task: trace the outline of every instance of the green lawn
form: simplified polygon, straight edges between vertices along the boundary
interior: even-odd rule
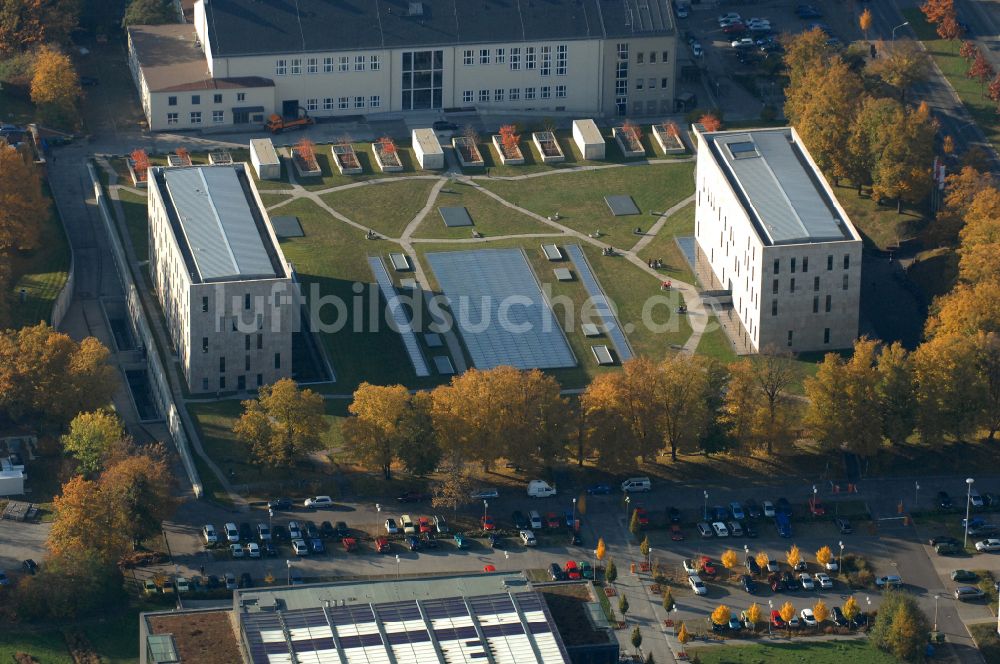
[[[139,659],[139,630],[138,609],[127,612],[115,618],[105,619],[98,622],[86,624],[81,628],[89,640],[93,648],[101,657],[101,664],[133,664]]]
[[[664,276],[665,280],[678,280],[695,285],[695,277],[675,240],[676,237],[693,237],[694,233],[695,206],[693,202],[679,210],[667,220],[655,237],[639,253],[642,259],[659,259],[663,262],[664,267],[659,270]]]
[[[881,249],[891,246],[898,246],[900,242],[913,238],[921,232],[926,221],[923,212],[905,208],[902,214],[897,213],[895,202],[885,205],[877,205],[866,191],[859,197],[855,188],[846,181],[842,180],[840,186],[831,186],[838,200],[855,226],[869,244]]]
[[[426,203],[432,189],[439,180],[435,179],[399,178],[366,186],[356,187],[326,194],[322,198],[328,205],[352,220],[370,228],[388,237],[395,238],[401,236],[407,224],[416,216]]]
[[[637,239],[632,230],[636,227],[647,229],[656,219],[649,214],[654,211],[661,212],[694,193],[693,163],[637,165],[561,174],[518,181],[490,179],[478,179],[482,185],[511,202],[543,216],[559,213],[560,223],[589,234],[599,230],[608,244],[619,247],[632,247]],[[613,217],[604,199],[605,195],[631,195],[640,211],[640,216]]]
[[[686,651],[692,660],[696,655],[703,664],[734,664],[739,663],[796,664],[807,661],[811,664],[842,664],[849,661],[855,664],[894,664],[898,661],[889,654],[878,651],[870,646],[867,641],[859,640],[815,641],[798,640],[785,642],[774,642],[763,645],[690,648]]]
[[[718,323],[717,318],[710,314],[705,333],[702,336],[695,352],[713,358],[727,364],[736,360],[737,357],[732,345],[723,329]]]
[[[916,8],[902,9],[903,14],[942,72],[955,90],[972,117],[980,127],[988,140],[995,145],[1000,143],[1000,116],[997,112],[996,103],[987,98],[983,93],[979,82],[966,76],[970,64],[959,55],[961,40],[950,41],[938,38],[934,26],[930,25],[920,10]]]
[[[291,194],[267,193],[259,194],[262,202],[266,208],[270,208],[280,203],[282,203],[291,199]],[[282,213],[275,213],[280,215]]]
[[[968,628],[972,635],[985,661],[989,664],[1000,664],[1000,638],[997,634],[997,625],[995,621],[986,623],[969,625]]]
[[[515,234],[533,234],[538,233],[561,234],[559,229],[549,226],[522,213],[507,207],[484,193],[476,190],[474,186],[456,181],[445,186],[438,194],[434,207],[423,220],[412,236],[415,238],[450,239],[470,239],[473,228],[487,237]],[[449,228],[445,226],[440,213],[440,207],[466,207],[474,223],[474,228],[465,227]]]
[[[2,255],[2,260],[9,260],[13,287],[10,297],[10,311],[7,317],[0,316],[0,329],[36,324],[40,321],[50,319],[53,304],[67,280],[70,260],[70,251],[60,220],[53,205],[48,216],[40,220],[40,235],[39,248],[28,252],[14,252]],[[23,303],[20,293],[23,288],[25,292]]]
[[[31,655],[41,664],[72,664],[73,660],[70,656],[62,633],[54,629],[38,631],[14,627],[0,630],[0,662],[15,662],[15,654],[20,653],[26,653]]]
[[[124,213],[128,234],[138,261],[148,261],[148,227],[147,198],[119,188],[118,194]]]
[[[25,125],[35,120],[35,109],[30,100],[30,92],[27,86],[21,86],[4,83],[0,88],[0,120],[6,123]]]

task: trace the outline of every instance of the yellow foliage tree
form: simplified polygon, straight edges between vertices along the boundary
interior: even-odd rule
[[[76,104],[82,93],[78,76],[72,62],[68,56],[50,47],[41,48],[36,58],[34,73],[31,84],[31,99],[38,106],[43,118],[47,122],[59,124],[74,124],[78,115]]]
[[[754,601],[747,610],[746,615],[747,619],[753,624],[755,629],[757,624],[761,621],[762,615],[762,610],[759,604]]]
[[[727,625],[731,617],[731,611],[727,605],[720,605],[711,613],[711,618],[712,622],[718,625]]]
[[[595,549],[595,555],[598,561],[603,561],[606,554],[606,546],[602,536],[598,541],[597,545]]]
[[[814,616],[818,624],[820,624],[826,621],[830,614],[829,610],[825,603],[819,599],[813,608]]]
[[[848,621],[852,621],[856,619],[860,613],[860,608],[854,596],[850,596],[844,603],[842,610],[843,615]]]
[[[868,32],[872,26],[873,18],[872,12],[867,7],[859,17],[859,25],[865,36],[866,41],[868,38]]]
[[[738,564],[738,557],[735,551],[730,549],[724,552],[721,557],[721,561],[723,565],[727,570],[732,571]]]
[[[755,559],[758,565],[762,571],[766,569],[770,561],[769,555],[766,552],[762,551],[756,554]]]
[[[234,433],[248,445],[256,463],[263,465],[290,466],[302,452],[318,448],[322,435],[329,426],[324,417],[323,397],[309,389],[300,390],[294,380],[286,378],[260,389],[259,398],[243,401],[244,412],[233,428]]]
[[[824,546],[816,551],[816,559],[819,564],[825,567],[833,559],[833,555],[831,550],[829,546]]]
[[[797,545],[793,545],[786,553],[786,560],[789,566],[794,569],[801,562],[802,558],[800,550]]]
[[[20,151],[5,145],[0,147],[0,251],[11,249],[30,250],[37,248],[39,241],[39,220],[49,216],[49,205],[42,192],[41,180],[36,167]]]
[[[779,610],[779,614],[786,623],[794,617],[795,613],[795,608],[790,601],[783,604]]]
[[[676,636],[677,640],[683,645],[686,645],[692,638],[687,629],[685,624],[681,623]]]

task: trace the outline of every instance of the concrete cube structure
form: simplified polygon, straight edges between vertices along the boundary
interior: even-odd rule
[[[270,138],[258,138],[250,140],[250,151],[251,163],[259,179],[264,180],[278,180],[281,176],[281,165],[279,157]]]
[[[421,168],[429,170],[434,169],[443,169],[445,163],[443,150],[437,137],[433,129],[427,128],[412,129],[412,144],[415,155]]]
[[[605,159],[606,144],[604,138],[596,124],[592,119],[585,119],[581,120],[574,120],[572,124],[573,139],[582,156],[586,160],[601,160]]]

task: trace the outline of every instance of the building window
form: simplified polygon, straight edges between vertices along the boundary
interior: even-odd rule
[[[808,257],[803,257],[802,264],[802,272],[804,273],[808,272]]]
[[[639,51],[641,52],[637,52],[636,57],[636,64],[644,64],[644,52]]]
[[[349,56],[338,56],[338,72],[347,72],[349,69]]]
[[[843,282],[842,289],[844,290],[848,290],[849,282],[849,275],[844,273],[843,278]]]
[[[223,95],[221,94],[215,94],[213,97],[213,103],[218,104],[223,103]]]
[[[194,105],[200,105],[200,95],[192,95],[191,98],[191,104]]]
[[[179,113],[174,112],[170,112],[172,113],[167,113],[167,125],[174,125],[178,124]]]
[[[504,89],[495,89],[493,98],[494,102],[504,102]]]
[[[259,333],[256,336],[256,348],[261,351],[262,347],[263,335]]]
[[[364,55],[355,56],[354,67],[354,71],[364,71],[366,66],[366,59]]]
[[[789,329],[787,337],[787,344],[788,346],[792,346],[793,342],[793,331]]]
[[[819,298],[818,296],[814,296],[813,301],[813,313],[818,313],[819,309]]]
[[[208,337],[203,337],[202,340],[202,351],[203,353],[207,353],[209,348],[209,341]]]
[[[245,357],[245,366],[244,371],[249,371],[251,362],[249,354],[248,353]],[[240,378],[242,379],[242,375]]]
[[[214,124],[221,124],[225,122],[224,114],[224,110],[212,110],[212,120]]]
[[[643,90],[644,88],[645,80],[642,78],[638,78],[636,81],[636,89],[639,90]]]
[[[668,83],[669,79],[667,78],[661,78],[661,87],[662,89],[666,89],[668,87]]]
[[[824,328],[824,339],[823,343],[827,344],[830,343],[830,328]]]
[[[826,295],[825,300],[825,312],[828,312],[827,313],[831,312],[832,304],[832,299],[831,295]]]
[[[617,43],[617,49],[618,60],[628,60],[629,56],[629,47],[628,43]]]
[[[555,88],[557,98],[565,98],[567,95],[566,85],[557,85]]]
[[[334,110],[335,106],[334,98],[323,98],[323,110]]]
[[[333,57],[324,57],[323,62],[323,69],[324,73],[332,73],[334,70],[334,62]]]
[[[795,280],[793,277],[790,281],[790,292],[793,293],[795,292]]]
[[[209,302],[208,297],[202,297],[202,312],[207,312],[208,310]]]
[[[246,94],[241,92],[241,93],[236,93],[237,101],[242,102],[246,100]]]
[[[616,80],[616,95],[622,96],[627,94],[627,79]]]
[[[505,48],[497,48],[495,52],[495,56],[494,61],[495,64],[506,64]]]
[[[274,368],[276,369],[280,369],[281,367],[281,354],[279,353],[275,353],[274,358]]]
[[[209,387],[209,379],[206,377],[202,379],[202,390],[204,391],[208,391]]]
[[[790,272],[794,274],[796,271],[796,258],[792,257],[790,260]]]
[[[256,376],[256,383],[257,387],[261,387],[263,384],[263,374],[258,373]]]
[[[478,97],[479,102],[489,102],[489,90],[479,90]]]
[[[278,59],[276,62],[275,74],[279,76],[283,76],[287,75],[287,59]]]
[[[338,109],[344,110],[349,108],[349,98],[345,96],[341,96],[343,97],[338,97]]]
[[[177,104],[177,97],[175,96],[169,96],[168,99],[168,106],[176,106]]]
[[[551,97],[551,86],[541,86],[540,91],[540,98],[547,99]]]
[[[365,101],[366,101],[364,96],[354,96],[354,108],[361,109],[365,108]]]
[[[470,103],[474,101],[474,92],[471,90],[464,90],[463,93],[463,103]]]
[[[649,53],[649,63],[654,65],[657,61],[657,54],[655,51]]]
[[[470,66],[474,64],[474,52],[470,49],[466,49],[463,53],[463,64],[466,66]]]
[[[778,274],[779,274],[780,263],[780,259],[775,259],[773,263],[773,274],[777,275]]]
[[[510,88],[508,91],[508,97],[509,101],[518,101],[520,98],[520,88]]]
[[[307,74],[317,74],[319,70],[318,62],[318,58],[311,57],[307,59],[306,70]]]
[[[201,112],[190,112],[190,123],[194,125],[195,124],[201,124],[202,120],[202,116]]]
[[[238,382],[237,387],[238,390],[242,391],[246,389],[246,375],[239,375],[237,378]],[[249,358],[248,361],[248,365],[246,369],[249,370]]]
[[[490,64],[491,59],[490,56],[490,49],[480,49],[479,60],[479,64],[486,65]]]
[[[219,359],[219,371],[220,373],[224,373],[226,369],[226,360],[225,356],[220,356]]]
[[[540,75],[545,76],[551,75],[552,55],[551,50],[551,46],[541,46],[541,56]]]
[[[438,109],[442,108],[443,103],[443,50],[428,50],[422,51],[404,52],[402,58],[402,84],[401,105],[403,110]]]
[[[827,264],[827,270],[830,271],[833,269],[833,257],[832,255],[828,255]]]
[[[776,299],[772,299],[771,306],[771,315],[773,316],[777,316],[778,304],[777,300]]]
[[[316,98],[311,98],[306,100],[306,111],[314,111],[318,110],[319,106],[319,100]]]
[[[661,56],[661,63],[665,63],[669,62],[669,51],[664,50],[666,51],[662,51]]]
[[[251,335],[247,334],[246,336],[245,334],[245,350],[247,351],[251,350],[251,346],[252,344],[251,339]]]
[[[534,100],[536,95],[536,91],[534,87],[526,87],[524,91],[524,96],[525,100]]]
[[[369,66],[372,71],[379,71],[381,68],[380,55],[371,55],[369,59]]]
[[[818,291],[820,287],[820,279],[818,276],[814,277],[814,291]]]
[[[369,99],[369,106],[372,108],[380,108],[380,95],[372,95]]]
[[[774,279],[772,283],[772,293],[774,294],[778,294],[779,290],[779,281],[778,279]]]
[[[302,59],[298,58],[291,59],[290,72],[291,75],[298,75],[302,73]]]
[[[850,265],[850,255],[845,254],[844,256],[843,263],[843,267],[845,270],[849,269]]]
[[[220,376],[219,381],[219,389],[222,390],[226,389],[226,377],[224,376]]]
[[[520,70],[521,66],[521,62],[520,47],[511,48],[510,53],[509,66],[511,70]]]
[[[656,79],[654,78],[649,78],[647,84],[647,88],[651,90],[655,89],[656,87]]]
[[[525,68],[529,70],[534,70],[536,67],[536,52],[535,47],[525,47]]]

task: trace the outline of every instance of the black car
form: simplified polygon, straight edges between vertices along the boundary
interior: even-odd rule
[[[37,573],[38,568],[38,564],[32,559],[25,559],[22,564],[23,567],[28,573],[33,575]]]
[[[740,576],[740,583],[746,593],[753,594],[756,590],[756,584],[750,575],[745,575]]]
[[[337,536],[341,538],[349,537],[352,534],[346,522],[342,521],[338,521],[335,526],[335,531]]]
[[[216,589],[220,587],[220,580],[218,576],[214,575],[209,575],[205,582],[205,587],[210,590]]]
[[[404,538],[404,542],[408,549],[412,552],[418,551],[420,547],[420,542],[418,538],[414,535],[408,535]]]
[[[711,514],[713,522],[721,521],[725,521],[729,515],[729,511],[725,507],[716,505],[712,507]]]
[[[245,572],[240,575],[239,581],[239,588],[253,588],[253,582],[250,573]]]
[[[404,503],[421,502],[429,500],[430,496],[428,494],[416,491],[407,491],[396,498],[397,502]]]
[[[768,584],[772,591],[776,592],[780,591],[781,587],[781,574],[775,572],[768,575]]]
[[[559,564],[554,562],[549,565],[548,569],[548,573],[551,580],[556,581],[564,579],[564,574]]]
[[[571,534],[570,544],[576,546],[582,545],[582,539],[579,533],[574,531]]]
[[[334,529],[332,525],[329,521],[323,521],[320,526],[320,533],[322,537],[327,538],[332,538],[336,535],[336,531]]]
[[[437,548],[438,544],[436,539],[433,537],[432,533],[425,532],[420,535],[421,544],[423,548]]]
[[[262,555],[270,557],[275,557],[278,553],[277,549],[271,541],[260,543],[260,548]]]
[[[746,570],[747,568],[748,573],[755,576],[760,575],[761,571],[760,567],[753,555],[747,555],[745,562]]]
[[[311,521],[305,521],[303,525],[305,534],[308,539],[316,539],[320,538],[320,532],[316,525]]]
[[[680,523],[681,519],[681,514],[679,510],[675,507],[670,507],[667,511],[667,518],[670,523]]]
[[[512,520],[516,529],[520,530],[525,529],[529,529],[530,526],[528,521],[524,515],[521,511],[518,510],[513,512],[512,516]]]
[[[853,531],[850,522],[847,518],[843,517],[835,517],[834,521],[836,526],[841,534],[851,534]]]
[[[435,131],[454,131],[458,129],[458,126],[454,123],[444,120],[437,120],[439,121],[434,121],[432,126]]]
[[[744,536],[751,538],[755,538],[759,535],[755,527],[748,523],[741,523]]]
[[[761,518],[762,514],[761,508],[755,500],[751,499],[744,502],[744,508],[747,516],[751,519],[757,519]]]
[[[288,531],[286,527],[280,524],[274,524],[271,529],[272,537],[273,540],[283,541],[289,539]]]
[[[506,543],[504,539],[500,536],[495,533],[490,533],[488,538],[488,542],[491,548],[495,549],[502,550],[506,547]]]
[[[943,491],[938,491],[936,498],[937,505],[942,509],[953,509],[953,502],[951,498],[947,492]]]
[[[326,550],[322,540],[319,537],[315,537],[308,540],[309,547],[312,553],[319,554],[325,553]]]
[[[776,513],[790,515],[792,514],[792,509],[790,504],[788,500],[783,497],[779,497],[775,505]]]
[[[929,539],[929,546],[936,546],[942,544],[958,545],[961,543],[955,538],[950,536],[942,535],[937,535]]]
[[[833,620],[838,626],[844,627],[848,627],[848,621],[842,611],[840,607],[836,606],[832,608]]]
[[[785,571],[781,577],[782,584],[786,591],[794,591],[799,589],[800,585],[798,581],[791,572]]]
[[[280,498],[276,499],[273,499],[268,502],[269,509],[276,510],[288,510],[292,509],[292,503],[291,499],[287,498]]]
[[[255,540],[254,532],[249,523],[244,522],[239,525],[239,532],[241,541],[249,542]]]

